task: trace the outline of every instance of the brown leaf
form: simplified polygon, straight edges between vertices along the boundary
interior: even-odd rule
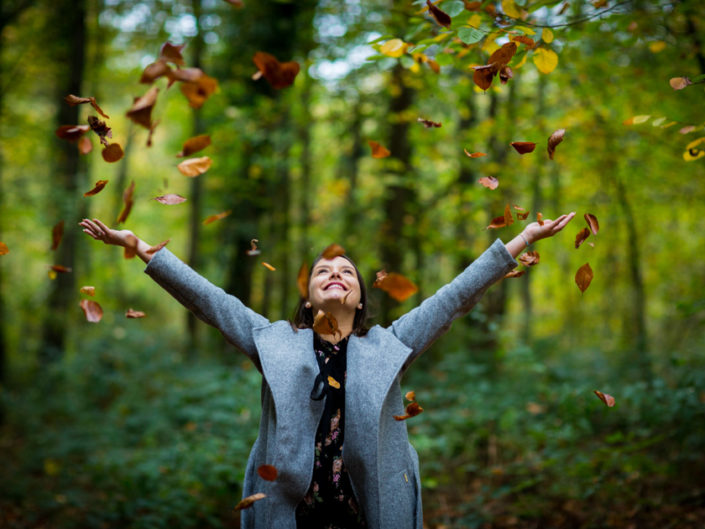
[[[104,189],[108,182],[108,180],[100,180],[98,181],[97,181],[92,189],[84,193],[84,197],[88,196],[92,196],[95,195]]]
[[[140,125],[149,130],[152,126],[151,113],[156,102],[159,88],[153,85],[143,96],[134,99],[132,107],[127,111],[126,116],[138,125]]]
[[[188,82],[197,82],[201,79],[207,75],[199,68],[191,67],[189,68],[181,68],[176,70],[172,70],[168,75],[171,84],[172,83],[177,81]]]
[[[547,151],[548,149],[549,159],[553,160],[555,149],[557,145],[563,141],[566,130],[564,129],[558,129],[549,137]]]
[[[297,286],[300,295],[302,299],[308,299],[308,283],[309,269],[307,263],[304,261],[300,267],[298,272],[297,279]]]
[[[530,212],[524,208],[516,204],[513,206],[516,211],[517,219],[520,220],[525,220],[527,219]]]
[[[516,269],[512,270],[506,274],[505,274],[504,278],[513,278],[520,277],[524,275],[526,271],[525,269],[520,270]]]
[[[603,393],[602,392],[598,390],[594,390],[594,392],[597,396],[601,400],[609,407],[613,407],[615,404],[615,399],[611,395]]]
[[[442,126],[441,122],[436,122],[426,119],[419,117],[416,122],[419,122],[423,124],[425,128],[431,128],[433,127],[438,128]]]
[[[73,95],[67,95],[64,99],[70,106],[74,106],[85,103],[90,103],[93,108],[104,118],[109,119],[109,116],[104,113],[97,103],[95,97],[80,97]]]
[[[408,391],[405,395],[405,399],[411,401],[415,401],[415,392],[413,391]]]
[[[416,416],[423,412],[423,409],[415,400],[406,406],[406,414],[402,416],[394,415],[394,419],[398,421],[405,420],[412,417]]]
[[[64,221],[62,220],[52,227],[52,243],[51,250],[54,251],[57,249],[62,239],[64,231]]]
[[[300,70],[300,66],[297,62],[293,61],[281,63],[271,54],[265,52],[257,51],[253,57],[253,61],[258,70],[274,89],[280,89],[285,88],[293,84]]]
[[[165,60],[157,60],[157,61],[148,65],[143,71],[139,82],[143,84],[152,84],[157,79],[164,76],[170,76],[172,70]]]
[[[58,138],[70,141],[77,141],[80,137],[91,129],[89,125],[62,125],[56,129],[55,134]]]
[[[433,59],[429,59],[428,58],[427,63],[434,73],[439,74],[440,72],[440,66],[438,62]]]
[[[170,241],[170,239],[168,239],[156,245],[151,247],[145,251],[145,253],[150,254],[156,253],[158,251],[165,247]]]
[[[251,507],[255,502],[261,500],[267,496],[263,493],[257,493],[247,497],[243,499],[234,507],[233,511],[239,511]]]
[[[8,254],[10,250],[6,244],[2,242],[0,242],[0,255],[4,255]]]
[[[175,194],[170,193],[164,195],[155,197],[154,199],[162,204],[167,205],[174,205],[182,203],[188,200],[182,196]]]
[[[597,219],[594,215],[589,213],[584,213],[584,217],[590,229],[595,236],[598,233],[599,229],[599,224]]]
[[[129,308],[126,312],[125,314],[126,318],[131,319],[136,319],[145,317],[146,315],[144,312],[140,311],[136,311],[131,308]]]
[[[490,177],[482,177],[477,181],[483,186],[492,190],[496,189],[498,187],[499,183],[498,179],[493,176],[488,176]]]
[[[345,249],[341,246],[333,242],[332,244],[325,248],[321,254],[322,258],[329,260],[334,258],[345,254]]]
[[[332,313],[319,310],[314,319],[313,326],[313,330],[320,335],[336,335],[340,333],[337,321]]]
[[[135,257],[137,253],[137,248],[139,241],[134,235],[126,235],[126,242],[124,248],[124,259],[131,259]]]
[[[95,287],[93,286],[84,286],[80,288],[80,292],[87,295],[92,296],[96,295],[95,294]]]
[[[73,269],[62,265],[51,265],[50,268],[53,271],[59,273],[71,273]]]
[[[133,206],[133,196],[135,185],[134,179],[125,191],[124,190],[123,196],[123,200],[124,206],[116,221],[117,225],[118,224],[125,222],[130,213]]]
[[[493,78],[499,69],[496,64],[488,64],[490,65],[478,66],[473,66],[474,73],[473,74],[473,80],[476,85],[485,91],[490,88]]]
[[[587,289],[591,282],[593,278],[593,272],[588,262],[584,264],[584,265],[580,267],[576,273],[575,277],[575,281],[579,289],[583,292]]]
[[[200,108],[211,95],[217,90],[218,86],[217,80],[204,74],[197,81],[191,82],[183,82],[180,87],[182,93],[187,99],[191,107],[196,109]]]
[[[507,225],[505,216],[504,215],[502,216],[493,218],[491,222],[486,228],[487,229],[496,229],[504,227]]]
[[[669,80],[670,86],[675,90],[681,90],[690,85],[694,83],[687,77],[674,77]]]
[[[590,231],[588,228],[584,228],[576,235],[575,242],[575,247],[576,249],[580,247],[583,242],[590,236]]]
[[[543,226],[544,224],[543,216],[541,212],[538,212],[537,215],[537,221],[540,226]]]
[[[478,152],[471,153],[466,149],[464,149],[465,154],[469,157],[472,158],[476,158],[486,156],[486,153]]]
[[[418,287],[413,282],[402,275],[397,273],[387,273],[382,270],[382,276],[379,271],[377,278],[373,284],[373,288],[378,288],[384,291],[394,299],[400,302],[404,301],[410,297],[418,291]]]
[[[262,262],[262,265],[266,268],[271,271],[276,271],[276,268],[270,264],[266,262]]]
[[[504,65],[499,71],[498,75],[502,84],[507,84],[508,81],[513,77],[513,73],[512,69],[508,66]]]
[[[259,466],[257,470],[258,475],[263,479],[267,481],[275,481],[277,477],[278,473],[277,469],[272,465],[265,464]]]
[[[509,205],[510,204],[506,204],[504,213],[505,221],[506,226],[510,226],[514,223],[514,219],[512,215],[511,209]]]
[[[178,66],[184,66],[184,60],[181,51],[184,48],[185,44],[179,45],[174,45],[167,41],[162,45],[158,59],[159,60],[172,63]]]
[[[190,177],[195,177],[205,173],[212,166],[212,160],[207,156],[204,157],[187,159],[177,165],[178,170],[184,175]]]
[[[533,48],[537,45],[535,41],[529,37],[524,35],[520,35],[511,37],[511,41],[519,42],[525,45],[530,49],[535,49]]]
[[[107,147],[109,144],[107,138],[112,138],[112,132],[111,128],[107,126],[105,122],[100,120],[94,116],[88,116],[87,120],[91,129],[99,136],[101,143]]]
[[[498,49],[492,53],[487,63],[488,65],[493,63],[504,66],[509,63],[517,50],[517,46],[516,42],[511,41],[504,44]]]
[[[79,140],[77,146],[80,154],[85,155],[92,151],[93,147],[91,140],[86,136],[82,136]]]
[[[428,7],[430,13],[439,25],[449,28],[451,24],[452,20],[450,16],[446,13],[431,3],[430,0],[427,0],[426,3]]]
[[[390,156],[391,152],[379,143],[372,140],[368,140],[368,143],[371,148],[372,152],[372,158],[384,158]]]
[[[535,149],[536,144],[533,142],[512,142],[511,145],[519,154],[525,154],[533,152]]]
[[[332,387],[336,389],[340,389],[341,385],[340,384],[336,379],[329,375],[327,378],[328,384]]]
[[[103,149],[101,153],[103,158],[107,162],[112,163],[118,161],[125,155],[121,147],[118,143],[112,143]]]
[[[538,264],[540,260],[540,256],[538,252],[534,251],[527,251],[518,258],[518,261],[525,266],[528,267],[534,266]]]
[[[246,251],[246,255],[250,256],[254,256],[259,254],[261,253],[257,246],[258,239],[252,239],[250,243],[251,247],[250,249]]]
[[[204,226],[214,222],[226,217],[230,215],[232,211],[233,210],[228,210],[226,211],[212,215],[206,218],[203,222]]]
[[[102,319],[103,313],[102,307],[96,302],[92,300],[82,299],[80,302],[80,306],[84,312],[87,321],[93,323],[97,323]]]
[[[200,151],[205,148],[211,144],[211,140],[209,135],[200,135],[190,138],[183,143],[182,150],[175,156],[180,157],[185,157]]]

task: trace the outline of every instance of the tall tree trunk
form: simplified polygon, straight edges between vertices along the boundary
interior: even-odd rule
[[[362,102],[358,95],[351,111],[352,115],[350,130],[352,138],[352,143],[349,154],[342,156],[340,162],[340,173],[346,176],[349,184],[347,196],[345,203],[343,232],[346,236],[346,243],[354,247],[361,243],[360,236],[365,236],[361,233],[359,223],[361,216],[360,208],[356,197],[357,181],[359,170],[359,163],[364,151],[362,132]]]
[[[51,4],[56,14],[50,18],[52,26],[46,30],[55,35],[53,48],[54,64],[61,66],[56,69],[56,87],[55,100],[58,105],[57,125],[78,123],[78,107],[71,107],[62,101],[67,94],[80,95],[83,76],[86,25],[85,24],[86,0],[57,0]],[[56,204],[55,221],[64,220],[67,227],[64,237],[56,253],[56,263],[75,269],[75,249],[78,232],[75,228],[80,216],[75,213],[79,187],[82,183],[81,161],[75,144],[56,139],[57,147],[54,152],[52,176],[52,189],[57,190],[51,202]],[[61,273],[51,285],[43,327],[39,356],[43,364],[58,360],[64,353],[69,314],[75,314],[74,307],[76,299],[74,273]]]

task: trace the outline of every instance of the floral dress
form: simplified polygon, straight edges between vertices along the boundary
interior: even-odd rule
[[[316,433],[314,465],[312,479],[308,492],[296,509],[297,529],[355,529],[367,527],[361,510],[354,495],[349,477],[342,458],[344,434],[346,363],[347,337],[336,344],[327,342],[314,333],[314,349],[320,372],[310,398],[317,400],[326,397],[324,411]]]

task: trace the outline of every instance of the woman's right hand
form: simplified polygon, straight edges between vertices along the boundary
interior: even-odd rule
[[[83,231],[96,240],[102,241],[106,244],[126,247],[136,245],[137,239],[131,230],[114,230],[107,227],[104,223],[97,219],[84,219],[78,224],[83,227]]]

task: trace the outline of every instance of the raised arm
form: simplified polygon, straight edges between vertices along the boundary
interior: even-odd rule
[[[266,318],[248,308],[235,296],[230,295],[201,276],[164,247],[153,254],[146,252],[151,247],[128,230],[113,230],[97,219],[84,219],[79,223],[88,235],[109,245],[136,247],[137,254],[147,265],[145,272],[177,300],[204,322],[217,328],[226,339],[250,357],[259,369],[260,365],[252,333],[252,329],[270,324]]]

